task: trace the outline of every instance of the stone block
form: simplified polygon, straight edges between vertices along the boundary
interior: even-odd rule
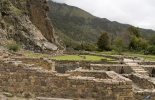
[[[58,98],[53,98],[41,97],[37,97],[36,100],[72,100],[74,99],[70,99]]]
[[[106,84],[112,85],[112,83],[113,85],[112,80],[104,80],[103,83]]]
[[[126,84],[128,85],[132,85],[132,81],[130,80],[126,80]]]
[[[119,85],[126,85],[126,82],[124,81],[119,81]]]
[[[119,81],[117,80],[112,80],[112,83],[116,85],[119,85]]]
[[[47,83],[45,81],[41,81],[41,86],[47,86]]]
[[[125,90],[122,88],[113,88],[112,91],[115,92],[119,92],[117,93],[122,92]]]
[[[8,97],[13,97],[13,94],[7,92],[3,92],[3,96],[4,95]]]

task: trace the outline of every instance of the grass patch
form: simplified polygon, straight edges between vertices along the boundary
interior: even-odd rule
[[[49,55],[48,54],[36,53],[28,53],[24,54],[25,56],[32,57],[46,57],[44,56],[48,57]]]
[[[155,55],[144,55],[143,52],[124,52],[122,53],[123,55],[132,56],[141,57],[147,60],[155,60]],[[112,55],[117,54],[117,53],[113,51],[110,51],[106,52],[98,52],[101,54],[105,54]]]
[[[49,56],[51,55],[39,53],[27,53],[23,55],[26,55],[24,56],[33,57],[50,57],[50,58],[60,60],[94,60],[95,61],[103,59],[107,59],[109,61],[116,61],[116,59],[114,59],[106,57],[100,56],[86,55],[82,55],[80,56],[84,56],[87,58],[85,59],[84,58],[77,55],[70,55],[58,56],[52,57]],[[137,52],[139,53],[133,52],[125,52],[122,54],[129,56],[134,56],[141,57],[147,60],[155,60],[155,55],[145,55],[141,53]],[[99,54],[104,54],[113,55],[118,53],[107,51],[109,52],[99,52]]]
[[[102,54],[113,55],[117,55],[118,53],[114,51],[107,51],[103,52],[99,52],[97,53]]]
[[[116,59],[109,58],[101,56],[87,55],[67,55],[59,56],[51,57],[51,56],[47,54],[37,53],[26,53],[23,55],[30,57],[48,57],[52,59],[61,60],[87,60],[98,61],[102,59],[105,59],[109,61],[116,61]]]
[[[109,61],[113,61],[116,59],[113,59],[105,57],[99,56],[87,55],[79,55],[81,56],[75,55],[63,55],[65,56],[61,56],[51,57],[58,60],[92,60],[97,61],[103,59],[107,59]],[[85,58],[83,57],[85,56]]]
[[[133,56],[141,57],[147,60],[155,60],[155,55],[146,55],[138,53],[124,53],[124,55]]]

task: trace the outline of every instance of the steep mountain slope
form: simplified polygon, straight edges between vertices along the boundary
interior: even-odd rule
[[[3,46],[7,45],[7,41],[15,41],[20,44],[21,44],[23,48],[31,50],[46,50],[44,49],[53,50],[57,50],[60,45],[58,41],[57,42],[57,37],[55,34],[54,29],[48,17],[46,12],[49,10],[47,4],[46,0],[1,0],[0,3],[0,41],[1,41],[0,45],[4,45]]]
[[[117,35],[121,36],[122,37],[127,41],[129,39],[129,35],[127,29],[130,25],[124,24],[119,23],[114,21],[113,22],[108,20],[104,18],[99,18],[92,15],[83,10],[80,9],[76,7],[65,5],[67,4],[62,4],[56,3],[52,1],[48,1],[49,9],[50,9],[49,14],[49,16],[58,34],[62,39],[65,43],[65,44],[75,46],[76,43],[79,42],[83,41],[91,43],[96,43],[97,40],[101,33],[106,32],[108,33],[111,38],[111,40]],[[155,32],[151,30],[141,29],[142,35],[146,37],[146,35],[153,33],[155,33]]]

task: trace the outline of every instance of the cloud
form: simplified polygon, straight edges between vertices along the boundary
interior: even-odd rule
[[[154,29],[155,31],[155,13],[154,15],[155,9],[155,0],[52,0],[61,3],[66,3],[66,4],[78,7],[98,17],[105,18],[106,18],[112,21],[117,21],[123,23],[134,25],[138,27],[140,27],[150,29]]]

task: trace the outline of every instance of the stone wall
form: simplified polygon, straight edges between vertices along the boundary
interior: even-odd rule
[[[155,61],[142,61],[144,62],[139,62],[140,65],[155,65]]]
[[[21,61],[26,64],[30,64],[31,68],[33,66],[42,68],[48,70],[55,70],[55,62],[52,62],[51,60],[43,58],[25,58],[27,57],[21,58],[17,57],[13,59],[15,59]]]
[[[152,90],[148,89],[143,89],[145,90],[141,90],[134,93],[134,96],[136,100],[155,100],[155,89]]]
[[[102,64],[117,64],[120,62],[110,62],[104,61],[106,62],[102,61],[93,61],[79,60],[80,61],[76,60],[51,60],[54,61],[56,64],[56,71],[59,72],[63,72],[64,73],[68,70],[74,70],[78,67],[82,67],[84,69],[90,69],[90,64],[99,64],[97,63]],[[78,65],[76,64],[79,63]]]
[[[141,65],[145,70],[148,71],[151,76],[153,75],[151,74],[155,74],[153,70],[154,68],[155,70],[155,65]]]
[[[150,77],[145,75],[140,75],[142,74],[134,73],[136,74],[132,74],[130,77],[131,80],[136,84],[143,89],[154,89],[155,88],[155,84],[154,80]]]
[[[53,73],[50,71],[34,67],[28,67],[21,63],[16,63],[13,61],[6,61],[2,61],[0,64],[0,88],[1,90],[11,92],[11,93],[21,95],[27,97],[32,96],[37,97],[35,96],[47,97],[68,98],[85,98],[89,99],[94,98],[98,100],[133,100],[132,83],[132,81],[121,76],[111,71],[107,73],[111,78],[107,79],[99,79],[92,77],[85,77],[71,76],[68,74],[57,74]]]
[[[130,74],[132,71],[131,67],[127,65],[123,64],[90,64],[90,67],[95,70],[104,70],[108,71],[109,70],[117,72],[115,73],[119,73],[124,72],[121,74]]]
[[[111,77],[107,75],[105,71],[101,71],[87,70],[82,70],[78,71],[74,70],[76,71],[69,71],[68,73],[72,76],[80,76],[89,77],[93,77],[103,79],[113,79]]]
[[[64,73],[68,70],[74,70],[78,67],[83,67],[83,69],[90,69],[90,64],[93,63],[111,63],[109,64],[114,63],[119,63],[117,62],[109,62],[93,61],[83,61],[67,60],[53,60],[51,61],[55,62],[56,70],[57,72],[61,72]],[[14,59],[22,61],[24,63],[35,65],[37,67],[41,67],[45,69],[50,70],[51,67],[49,67],[50,64],[48,63],[52,60],[48,59],[39,58],[35,57],[37,58],[33,57],[35,58],[30,57],[32,58],[28,57],[15,57],[17,58],[12,58]],[[79,64],[80,65],[77,65],[77,61]]]

